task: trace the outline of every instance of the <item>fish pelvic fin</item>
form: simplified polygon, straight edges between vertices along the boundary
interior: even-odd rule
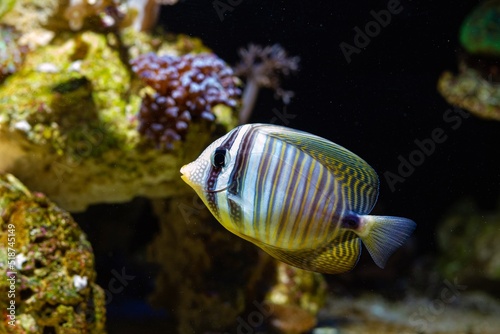
[[[384,268],[387,261],[391,254],[407,240],[416,227],[416,223],[410,219],[398,217],[386,216],[375,216],[365,215],[367,216],[360,216],[362,224],[357,234],[360,237],[375,263],[381,268]]]
[[[275,258],[290,265],[306,270],[327,274],[339,274],[347,272],[353,269],[358,262],[361,252],[361,240],[356,234],[350,231],[346,231],[340,235],[331,242],[322,247],[314,249],[300,250],[295,250],[291,251],[262,244],[258,244],[262,249]]]

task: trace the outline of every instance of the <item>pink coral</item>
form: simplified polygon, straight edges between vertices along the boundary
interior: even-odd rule
[[[154,95],[146,95],[142,102],[138,117],[140,122],[138,130],[142,135],[156,143],[157,147],[171,149],[174,142],[183,139],[187,132],[191,121],[206,121],[211,122],[216,119],[211,109],[218,104],[223,104],[233,108],[237,106],[241,94],[238,78],[233,74],[233,70],[214,54],[205,53],[196,55],[190,54],[179,57],[171,56],[160,56],[151,53],[141,56],[131,62],[132,69],[145,83],[156,91]]]

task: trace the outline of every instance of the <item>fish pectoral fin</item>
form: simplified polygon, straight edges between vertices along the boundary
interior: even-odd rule
[[[233,194],[229,192],[227,194],[228,201],[232,210],[235,212],[237,212],[240,216],[246,215],[251,217],[253,215],[253,211],[254,207],[253,203],[249,202],[248,199],[236,194]],[[235,219],[237,218],[232,217]]]
[[[227,195],[228,200],[230,201],[234,204],[242,208],[244,207],[248,207],[248,203],[249,205],[250,203],[244,201],[242,197],[236,194],[234,194],[230,192],[228,192]]]
[[[383,268],[391,254],[407,240],[416,227],[416,223],[411,220],[406,218],[387,216],[368,216],[361,216],[364,226],[362,234],[358,234],[363,242],[375,263],[381,268]]]
[[[302,269],[327,274],[338,274],[347,272],[354,268],[358,261],[361,253],[361,240],[353,232],[346,232],[341,236],[324,246],[314,249],[289,251],[284,249],[281,249],[266,245],[259,245],[261,248],[272,256],[281,261]]]

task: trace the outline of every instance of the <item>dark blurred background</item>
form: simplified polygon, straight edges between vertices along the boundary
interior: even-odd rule
[[[455,131],[442,117],[451,108],[438,93],[436,87],[439,75],[446,70],[456,71],[459,51],[458,34],[462,20],[479,1],[401,1],[402,12],[392,16],[390,24],[383,28],[359,54],[352,54],[352,61],[348,64],[339,46],[343,42],[353,45],[356,25],[362,29],[373,18],[370,12],[387,9],[389,1],[337,1],[325,0],[309,1],[232,0],[232,10],[225,12],[222,21],[213,6],[215,1],[199,0],[181,0],[177,5],[162,7],[159,24],[166,32],[181,33],[198,37],[221,58],[233,65],[238,62],[238,49],[252,43],[263,45],[280,44],[292,55],[300,56],[300,72],[285,81],[282,87],[295,92],[295,96],[285,113],[292,116],[284,122],[276,118],[276,110],[283,114],[283,103],[273,98],[273,91],[262,91],[250,122],[270,122],[274,117],[276,123],[303,130],[322,136],[346,147],[366,160],[380,175],[380,196],[375,210],[378,214],[395,215],[413,218],[417,223],[412,254],[432,254],[436,250],[435,228],[454,203],[464,198],[474,198],[482,210],[493,210],[499,202],[500,169],[497,163],[500,123],[469,116]],[[407,158],[417,147],[414,141],[428,139],[435,128],[442,128],[448,139],[443,143],[436,144],[435,151],[402,182],[396,183],[394,192],[383,177],[386,172],[398,173],[399,155]],[[154,217],[150,217],[149,222],[129,227],[136,237],[144,239],[138,245],[147,243],[156,231]],[[143,286],[133,284],[139,295],[150,291],[153,273],[137,268],[132,269],[145,275]],[[98,258],[98,268],[119,267],[120,257],[115,254],[112,259],[113,266]],[[103,276],[101,270],[100,276],[101,282],[108,282],[111,276]],[[88,231],[92,240],[101,231]],[[144,202],[143,214],[150,212],[148,203]],[[126,294],[133,293],[131,287]],[[98,249],[99,240],[94,243]]]

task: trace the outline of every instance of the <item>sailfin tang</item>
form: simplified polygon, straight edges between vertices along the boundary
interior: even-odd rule
[[[361,216],[363,228],[358,234],[363,242],[374,261],[379,267],[383,268],[391,254],[407,240],[416,227],[416,223],[409,219],[399,217],[385,216],[368,216]]]

